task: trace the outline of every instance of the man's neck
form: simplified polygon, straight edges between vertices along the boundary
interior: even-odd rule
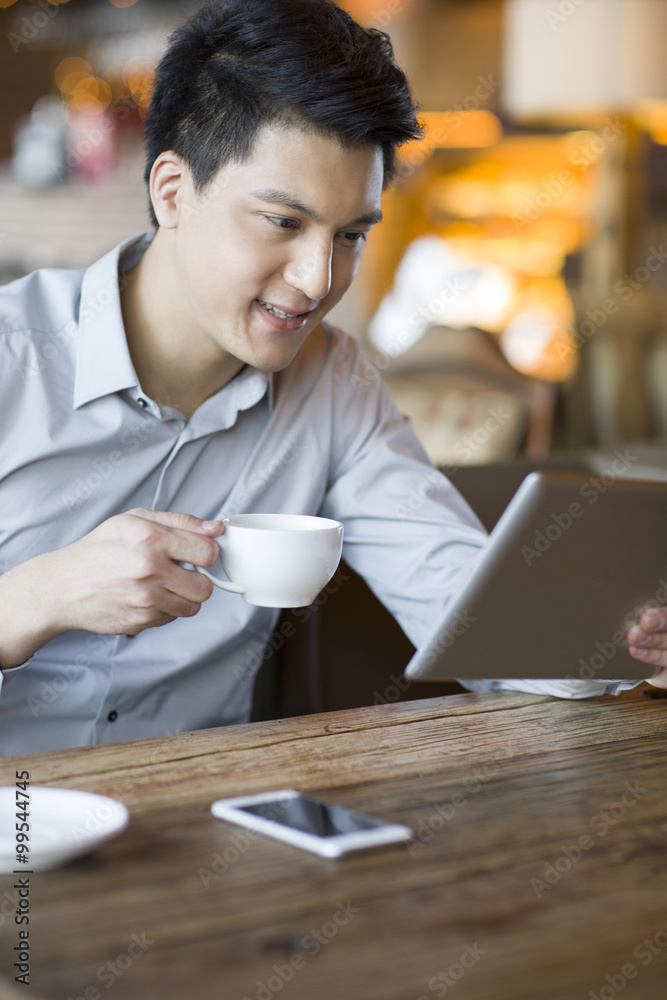
[[[196,335],[193,318],[189,314],[172,265],[168,245],[168,234],[158,232],[144,255],[128,274],[133,279],[122,283],[120,295],[122,312],[128,346],[134,367],[143,391],[158,403],[177,409],[189,418],[202,403],[217,392],[241,370],[243,362],[210,343],[210,350],[195,348],[203,343]]]

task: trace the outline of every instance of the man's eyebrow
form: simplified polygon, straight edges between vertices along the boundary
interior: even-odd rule
[[[267,202],[284,206],[302,214],[318,223],[324,223],[323,219],[315,210],[287,191],[280,189],[261,189],[250,193],[255,197]],[[350,226],[367,225],[373,225],[382,221],[382,213],[380,209],[373,209],[347,224]]]

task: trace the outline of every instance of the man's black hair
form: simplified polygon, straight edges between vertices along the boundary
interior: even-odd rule
[[[210,0],[184,25],[175,30],[157,70],[151,104],[145,122],[146,161],[145,180],[149,181],[152,165],[161,152],[171,150],[182,156],[190,169],[195,189],[200,195],[221,167],[230,162],[243,162],[252,151],[258,131],[267,124],[290,125],[337,138],[343,146],[378,145],[383,150],[385,187],[395,174],[395,147],[423,133],[405,75],[395,62],[389,36],[376,29],[364,29],[331,0]],[[152,224],[158,224],[151,205]]]

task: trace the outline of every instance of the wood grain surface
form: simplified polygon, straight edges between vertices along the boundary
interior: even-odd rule
[[[667,993],[667,700],[649,700],[637,689],[617,697],[566,701],[507,692],[468,694],[15,758],[0,761],[0,784],[14,784],[14,770],[30,770],[31,784],[85,789],[117,797],[132,811],[130,827],[95,853],[58,870],[31,876],[31,987],[14,986],[11,954],[18,937],[13,918],[14,876],[0,876],[0,974],[7,979],[7,994],[55,1000],[112,998],[230,1000],[433,1000],[444,995],[466,1000],[663,1000]],[[287,787],[407,825],[417,834],[413,841],[333,862],[213,819],[208,809],[215,798]]]

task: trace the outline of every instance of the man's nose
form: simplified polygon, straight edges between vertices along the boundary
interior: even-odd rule
[[[311,247],[292,259],[285,268],[284,277],[288,284],[302,292],[311,300],[323,300],[330,291],[332,274],[332,248],[319,244],[315,247]]]

